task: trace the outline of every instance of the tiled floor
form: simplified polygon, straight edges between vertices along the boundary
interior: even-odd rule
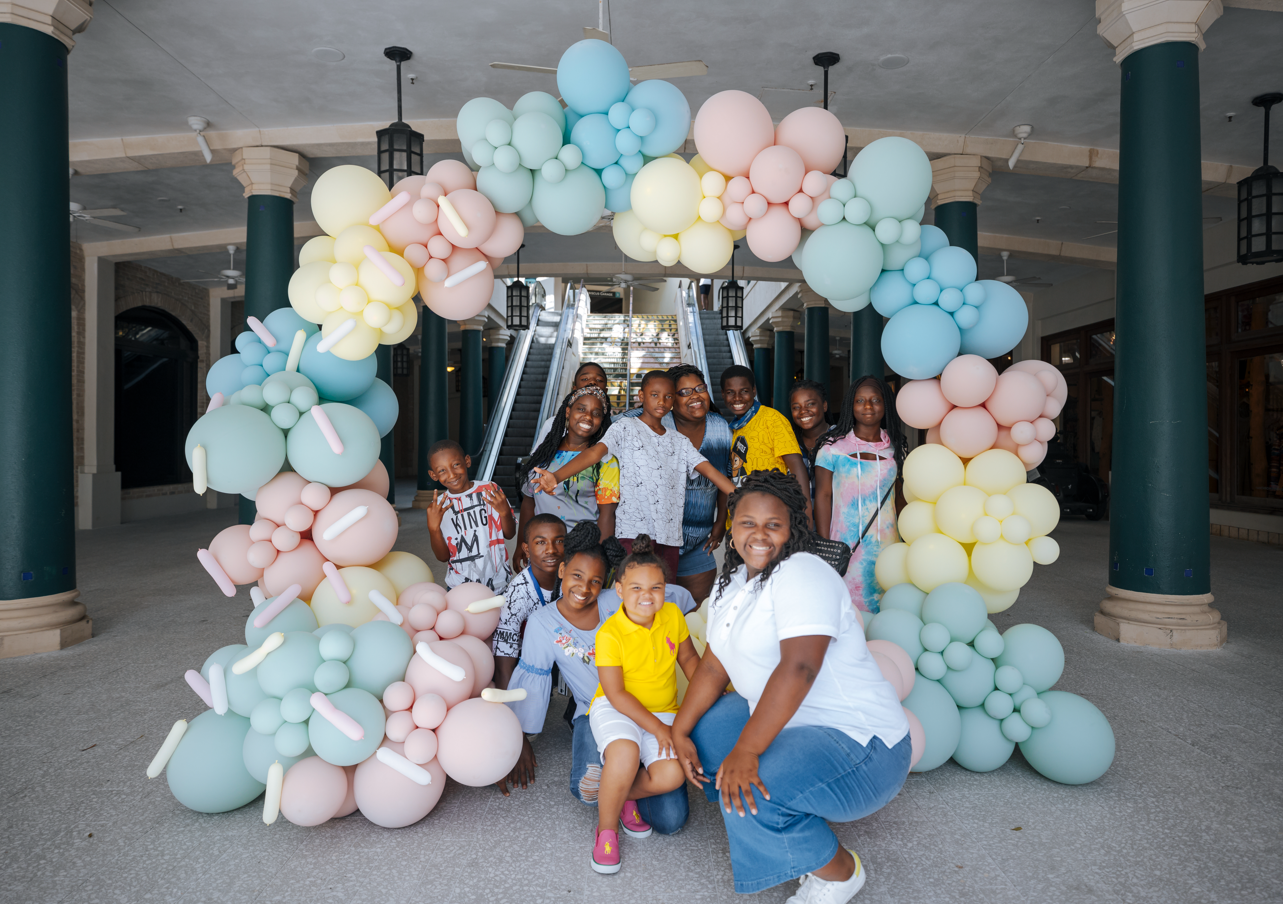
[[[194,551],[235,515],[217,511],[78,535],[80,588],[95,622],[95,638],[63,652],[0,662],[0,902],[176,901],[511,902],[573,901],[690,902],[734,900],[719,811],[692,794],[691,822],[678,836],[624,842],[625,866],[616,877],[599,877],[587,866],[594,815],[568,794],[569,734],[556,717],[537,744],[540,782],[506,800],[494,790],[451,785],[434,813],[412,828],[385,831],[356,816],[312,828],[262,824],[258,805],[216,816],[191,813],[173,800],[163,779],[146,780],[144,770],[173,720],[200,711],[181,674],[239,635],[250,604],[246,593],[229,602],[219,594],[195,561]],[[1054,630],[1066,649],[1067,666],[1059,687],[1091,698],[1111,720],[1119,743],[1115,764],[1101,780],[1085,788],[1060,786],[1038,776],[1017,756],[993,774],[971,774],[952,764],[911,778],[900,796],[873,818],[836,828],[845,843],[861,851],[871,878],[858,900],[869,902],[1259,902],[1283,900],[1283,670],[1282,551],[1268,545],[1213,537],[1213,589],[1229,626],[1229,643],[1221,652],[1179,653],[1118,646],[1091,632],[1091,620],[1103,588],[1108,525],[1073,521],[1058,528],[1063,558],[1036,575],[1013,609],[995,618],[1000,627],[1031,620]],[[421,512],[407,513],[399,547],[430,557]],[[783,901],[792,883],[757,895],[762,901]]]

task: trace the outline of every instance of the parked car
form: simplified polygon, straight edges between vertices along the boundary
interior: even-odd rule
[[[1037,476],[1031,481],[1042,485],[1051,491],[1060,504],[1062,517],[1081,516],[1094,521],[1104,518],[1108,512],[1109,485],[1094,475],[1086,464],[1075,461],[1073,455],[1057,444],[1051,444],[1046,459],[1037,467]]]

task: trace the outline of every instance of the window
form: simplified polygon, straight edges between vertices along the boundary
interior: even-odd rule
[[[1283,463],[1283,348],[1271,353],[1242,357],[1237,360],[1236,441],[1238,450],[1236,474],[1237,492],[1239,496],[1261,499],[1283,499],[1283,487],[1280,482],[1280,468]]]
[[[1057,366],[1066,380],[1069,395],[1059,417],[1055,419],[1057,434],[1050,444],[1055,453],[1088,465],[1093,474],[1108,482],[1112,460],[1114,336],[1113,321],[1109,320],[1043,338],[1043,359]]]

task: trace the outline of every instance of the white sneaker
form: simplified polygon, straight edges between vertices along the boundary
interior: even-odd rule
[[[824,880],[812,874],[806,874],[800,878],[800,885],[796,894],[787,899],[786,904],[846,904],[858,893],[865,883],[867,876],[859,857],[854,851],[849,851],[854,859],[856,866],[851,877],[842,882]]]

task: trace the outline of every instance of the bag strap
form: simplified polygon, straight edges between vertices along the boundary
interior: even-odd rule
[[[882,509],[893,490],[896,482],[893,480],[881,500],[873,515],[869,520],[857,541],[850,547],[853,554],[859,546],[874,522],[878,517]]]

